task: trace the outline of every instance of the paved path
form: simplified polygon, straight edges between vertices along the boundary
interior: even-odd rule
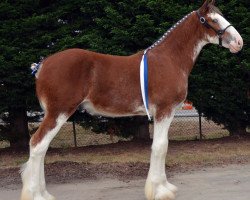
[[[171,178],[170,181],[174,184],[178,186],[179,190],[176,200],[246,200],[250,200],[250,165],[238,166],[234,165],[223,168],[210,168],[195,172],[178,174]],[[127,183],[111,179],[105,179],[107,180],[102,180],[77,183],[50,185],[48,185],[49,190],[56,196],[58,200],[144,200],[143,187],[144,189],[144,180],[138,180],[127,182]],[[12,186],[8,189],[0,188],[0,200],[19,200],[20,186]]]

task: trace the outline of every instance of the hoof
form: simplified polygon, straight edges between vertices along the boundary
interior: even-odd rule
[[[149,177],[146,181],[145,188],[145,195],[147,199],[148,200],[154,200],[154,192],[155,194],[154,189],[152,182],[149,180]]]
[[[178,190],[178,188],[174,185],[168,182],[167,181],[166,187],[171,191],[174,193],[176,193]]]
[[[47,200],[56,200],[56,198],[52,195],[50,194],[46,191],[45,191],[42,196]]]
[[[33,196],[28,190],[24,189],[22,189],[21,197],[20,200],[33,200]]]
[[[47,192],[45,192],[42,196],[40,193],[35,195],[30,191],[27,189],[23,189],[21,195],[21,199],[19,200],[55,200],[55,197],[54,197]]]
[[[33,199],[36,200],[48,200],[43,197],[39,195],[40,196],[37,196]]]
[[[174,200],[175,198],[175,193],[171,191],[171,190],[166,187],[162,185],[159,185],[156,190],[155,199],[156,200]]]
[[[175,198],[176,193],[178,189],[177,188],[177,187],[172,184],[167,182],[166,184],[157,184],[153,185],[153,183],[148,179],[147,179],[145,187],[145,193],[147,200],[174,200]]]

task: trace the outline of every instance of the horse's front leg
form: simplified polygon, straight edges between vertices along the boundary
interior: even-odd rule
[[[154,124],[154,134],[152,148],[150,164],[150,167],[145,187],[145,193],[148,200],[170,200],[175,198],[175,194],[178,188],[168,182],[167,179],[165,169],[165,160],[167,152],[168,146],[168,131],[174,115],[174,111],[173,113],[165,117],[161,120],[159,120],[155,119]]]

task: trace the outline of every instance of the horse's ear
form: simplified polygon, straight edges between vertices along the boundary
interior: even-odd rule
[[[215,0],[205,0],[204,4],[203,5],[205,4],[206,6],[210,5],[214,5],[215,4]]]
[[[205,1],[199,10],[200,12],[204,14],[208,12],[210,7],[210,5],[214,5],[215,1],[216,0],[205,0]]]

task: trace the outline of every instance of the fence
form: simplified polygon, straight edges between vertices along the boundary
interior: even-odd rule
[[[185,111],[180,110],[182,111],[177,112],[170,127],[169,134],[170,141],[171,140],[193,140],[197,139],[201,140],[203,139],[218,138],[222,137],[229,136],[229,133],[223,126],[215,124],[212,120],[208,120],[200,114],[197,113],[196,110],[183,110]]]
[[[228,131],[223,128],[223,127],[216,124],[212,121],[207,120],[206,118],[198,114],[196,110],[192,109],[193,110],[177,110],[169,131],[169,136],[170,140],[187,140],[206,139],[224,137],[229,135]],[[90,129],[85,129],[77,123],[73,121],[74,122],[67,122],[62,128],[59,133],[56,137],[52,142],[51,146],[55,148],[60,147],[76,147],[92,145],[96,145],[114,143],[120,141],[129,140],[132,138],[124,138],[117,136],[109,135],[105,133],[97,134],[93,133]],[[152,138],[153,132],[153,124],[150,124],[150,133]]]
[[[187,140],[204,139],[224,137],[229,135],[228,131],[227,131],[221,126],[217,125],[213,122],[208,120],[201,115],[199,115],[195,109],[190,110],[177,110],[169,131],[169,136],[170,140]],[[51,143],[51,147],[56,148],[81,147],[80,146],[96,145],[113,143],[126,140],[131,140],[131,138],[124,138],[117,136],[109,135],[106,133],[96,134],[89,129],[85,129],[73,120],[73,122],[69,121],[64,124],[60,131]],[[40,122],[29,122],[29,130],[35,130],[39,126]],[[7,142],[0,142],[0,148],[9,146]],[[153,130],[153,124],[150,124],[150,133],[152,138]]]

